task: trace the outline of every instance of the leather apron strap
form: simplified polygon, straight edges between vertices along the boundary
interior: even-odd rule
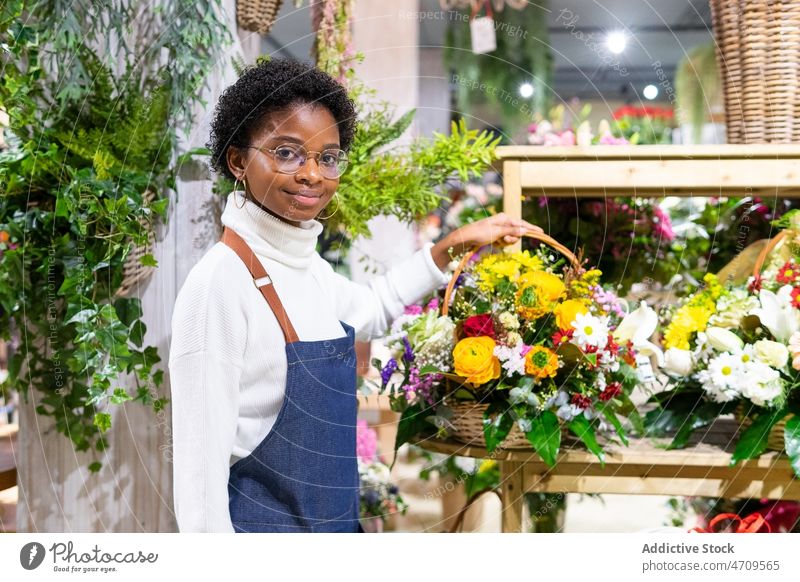
[[[261,263],[247,243],[233,230],[225,227],[223,233],[222,242],[230,247],[244,263],[253,277],[253,281],[266,300],[275,315],[282,330],[287,344],[299,341],[297,334],[276,292],[271,279]]]

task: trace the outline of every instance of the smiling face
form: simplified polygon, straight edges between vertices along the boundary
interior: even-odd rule
[[[227,152],[228,166],[233,175],[246,182],[247,196],[269,213],[295,226],[301,222],[315,218],[326,206],[336,192],[340,180],[327,178],[321,174],[316,155],[311,155],[294,175],[277,172],[272,153],[249,148],[241,150],[232,145]],[[339,148],[339,131],[334,117],[326,107],[305,104],[291,106],[265,115],[258,130],[254,133],[250,145],[262,149],[272,149],[284,144],[300,144],[309,152],[320,152],[326,149]]]

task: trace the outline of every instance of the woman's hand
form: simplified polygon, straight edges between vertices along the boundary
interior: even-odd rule
[[[513,218],[501,212],[501,213],[461,227],[449,234],[431,248],[432,257],[442,271],[451,260],[450,248],[455,256],[475,247],[495,243],[505,246],[516,243],[526,231],[532,230],[543,232],[541,228],[521,219]]]

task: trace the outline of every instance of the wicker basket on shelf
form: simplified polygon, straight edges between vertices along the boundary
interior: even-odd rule
[[[125,297],[134,291],[136,287],[148,279],[154,272],[157,267],[154,267],[142,264],[141,258],[148,254],[152,254],[155,244],[155,233],[151,225],[142,221],[142,228],[147,229],[148,239],[146,244],[135,246],[130,252],[126,258],[123,268],[123,279],[119,287],[115,293],[114,297]],[[155,199],[155,193],[149,189],[144,195],[144,202],[147,206]]]
[[[719,66],[723,84],[728,143],[790,143],[800,141],[800,123],[794,120],[800,115],[800,100],[798,68],[800,61],[800,0],[711,0],[710,4]]]
[[[753,270],[753,277],[758,277],[761,273],[764,265],[771,253],[776,250],[786,239],[792,231],[788,230],[783,230],[770,240],[763,247],[756,260]],[[784,451],[784,430],[787,422],[790,417],[787,416],[773,426],[768,437],[768,449],[775,451]],[[746,415],[745,406],[740,403],[735,412],[735,417],[740,426],[740,430],[744,431],[752,425],[750,418]]]
[[[258,33],[262,35],[268,34],[275,22],[283,0],[237,0],[236,5],[237,22],[239,27],[245,30]]]
[[[484,414],[489,405],[473,400],[460,400],[452,396],[459,388],[454,379],[446,378],[446,382],[450,396],[444,399],[444,404],[454,412],[450,421],[453,427],[452,436],[457,440],[466,444],[485,447],[486,443],[483,430]],[[580,263],[576,256],[567,248],[559,243],[554,239],[542,233],[534,231],[528,231],[523,235],[546,244],[564,256],[574,267],[579,268]],[[442,304],[442,316],[448,315],[450,301],[457,279],[473,255],[478,251],[480,247],[476,247],[464,255],[456,268],[446,289]],[[532,448],[524,434],[515,423],[507,436],[500,445],[501,448]]]

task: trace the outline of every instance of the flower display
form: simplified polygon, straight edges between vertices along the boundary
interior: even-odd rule
[[[381,524],[385,522],[389,515],[396,513],[405,513],[407,506],[400,495],[397,487],[391,483],[389,467],[379,457],[377,451],[377,436],[374,430],[369,427],[366,421],[359,419],[356,427],[358,467],[360,479],[360,516],[362,520],[380,519]]]
[[[659,406],[646,415],[646,423],[652,434],[671,429],[676,431],[672,446],[684,446],[693,430],[707,425],[720,415],[736,411],[749,417],[752,424],[740,433],[733,461],[756,457],[766,450],[770,428],[782,419],[800,412],[800,374],[794,365],[800,345],[800,308],[793,304],[793,293],[800,285],[796,277],[797,264],[777,256],[759,277],[752,277],[745,285],[723,286],[713,274],[706,275],[703,287],[665,315],[668,322],[663,334],[665,353],[663,370],[672,378],[670,390],[656,395],[650,400]],[[800,448],[795,441],[800,435],[800,425],[792,419],[786,427],[786,451],[800,461]]]
[[[628,395],[639,380],[634,366],[637,353],[663,358],[659,347],[650,342],[659,318],[645,303],[629,313],[623,301],[600,285],[601,271],[568,266],[544,245],[537,250],[474,255],[459,276],[445,316],[429,307],[411,307],[393,323],[388,343],[394,357],[386,364],[373,362],[382,371],[381,390],[389,393],[393,408],[403,413],[400,423],[398,445],[428,427],[445,436],[453,429],[450,406],[457,401],[471,401],[487,405],[483,421],[486,446],[490,451],[500,445],[515,425],[546,462],[553,465],[560,446],[562,426],[576,435],[602,460],[603,452],[597,436],[627,442],[622,416],[634,410]],[[421,392],[418,378],[430,378],[432,383]],[[425,349],[432,353],[421,363],[418,356]]]

